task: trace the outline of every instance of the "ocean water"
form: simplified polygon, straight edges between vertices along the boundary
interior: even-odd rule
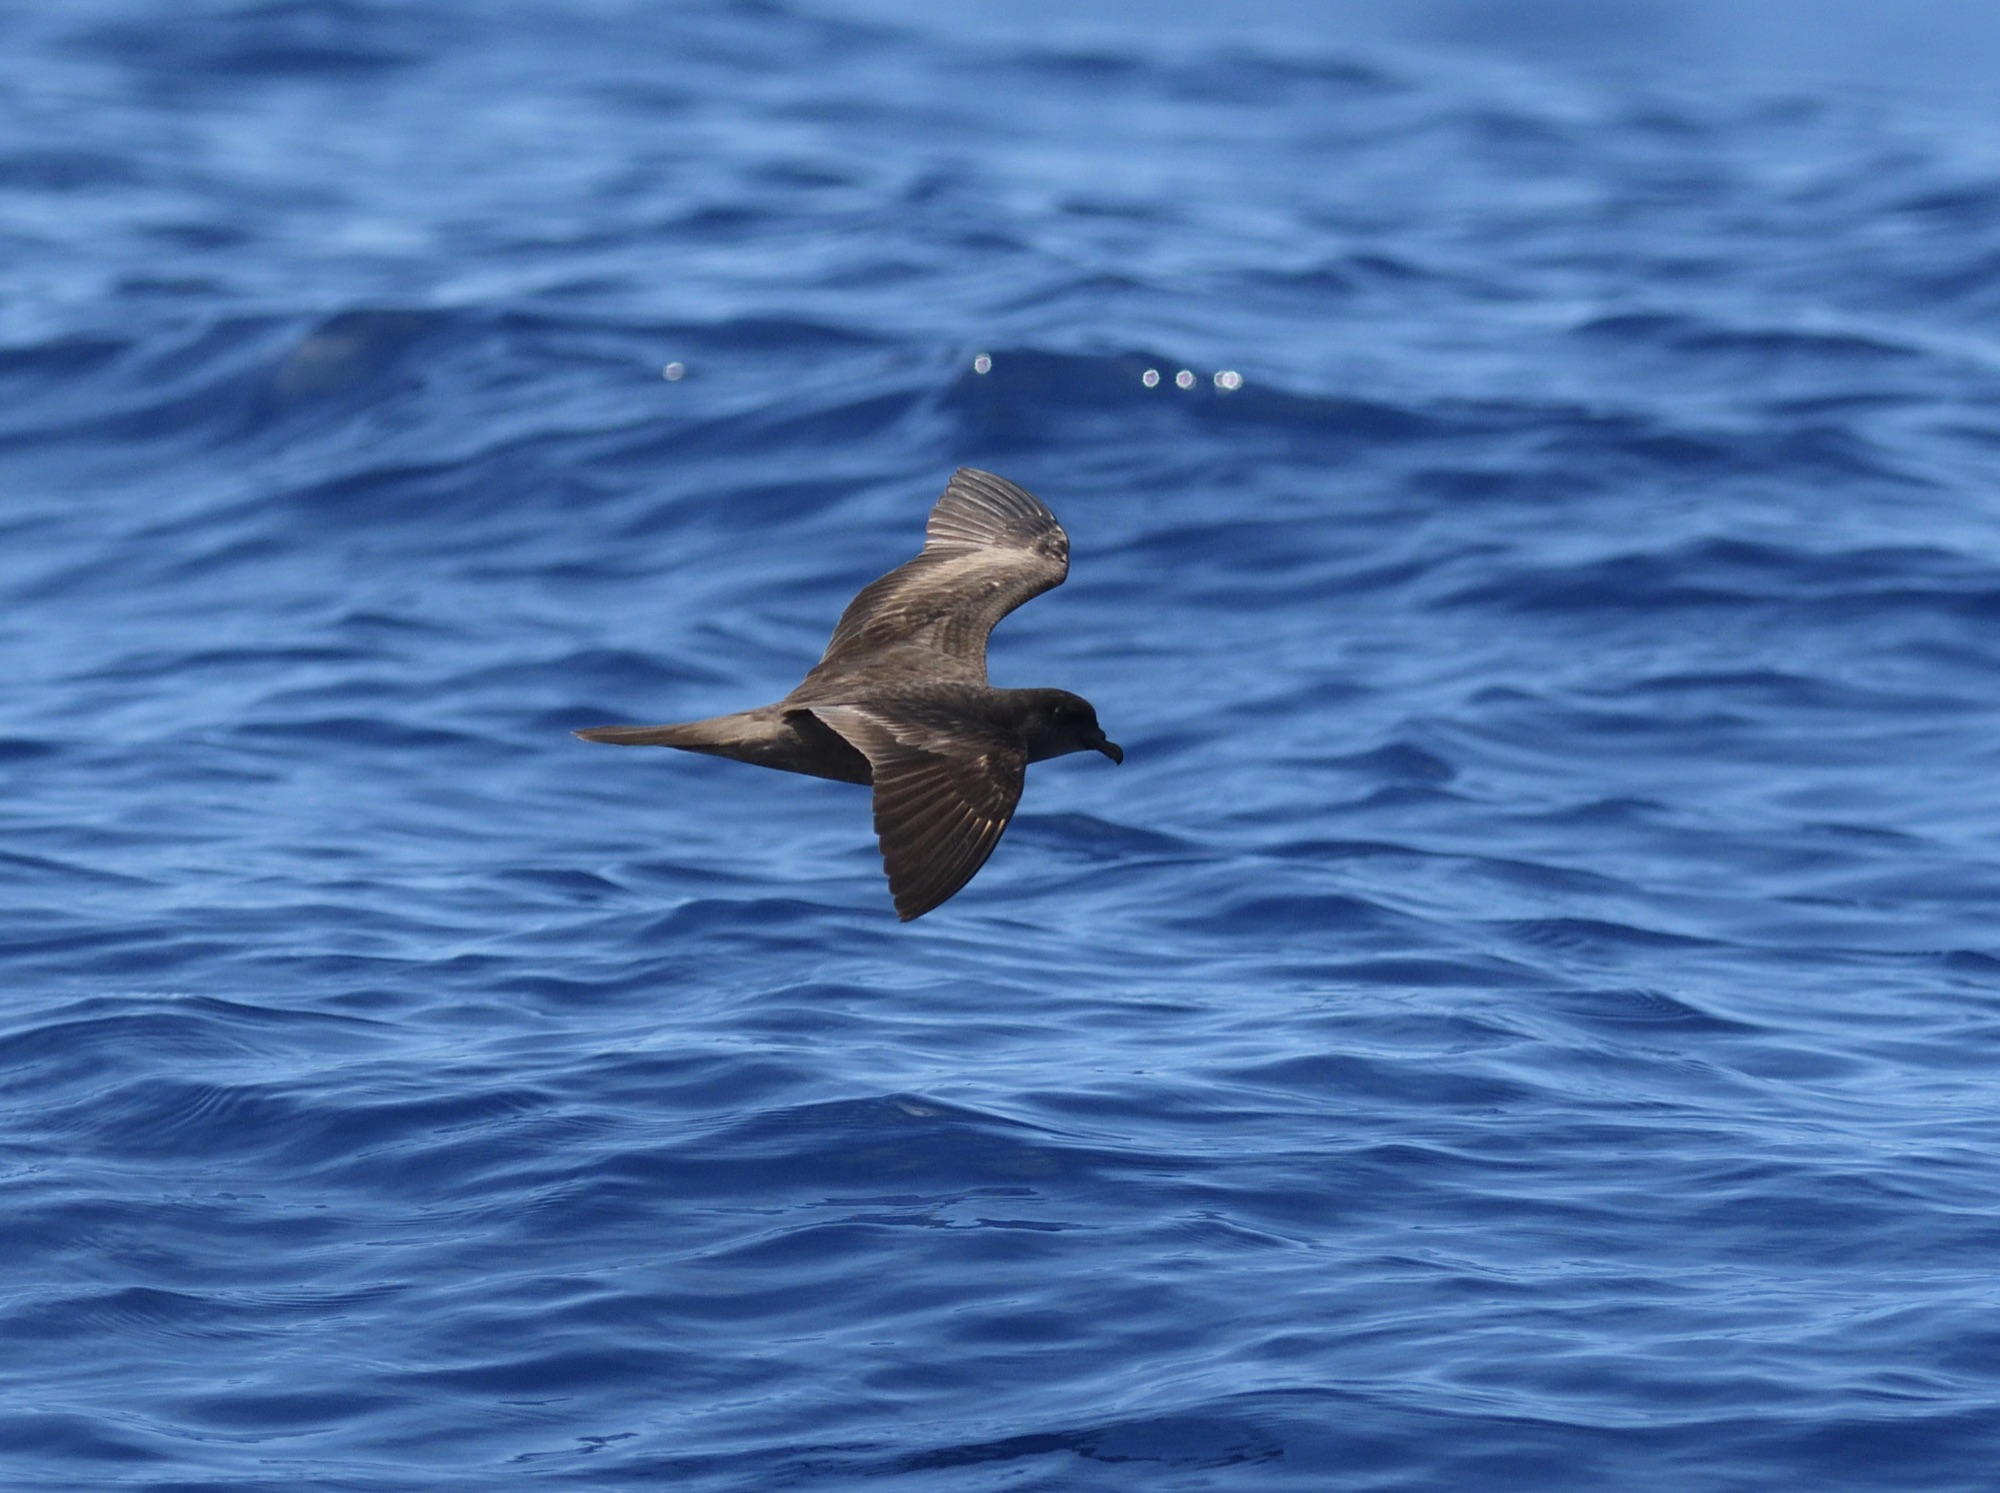
[[[1886,29],[1846,6],[1804,64],[1645,6],[1420,6],[1400,31],[1330,7],[1124,16],[1017,7],[958,21],[910,4],[75,3],[0,16],[0,1480],[21,1489],[1767,1490],[1991,1490],[2000,1473],[2000,143],[1989,98],[1871,58]],[[811,664],[852,591],[917,548],[927,506],[959,463],[994,468],[1042,494],[1072,535],[1072,578],[998,629],[994,679],[1086,694],[1129,756],[1041,763],[1000,852],[960,897],[909,927],[893,918],[859,788],[572,739],[578,725],[691,718],[775,699]]]

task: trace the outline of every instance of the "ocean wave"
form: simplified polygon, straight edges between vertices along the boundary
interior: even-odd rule
[[[3,1454],[35,1485],[490,1487],[525,1474],[615,1486],[1596,1487],[1990,1483],[1990,1113],[1994,544],[1991,173],[1941,102],[1465,58],[1436,43],[1214,35],[1165,12],[1142,34],[818,6],[214,4],[168,22],[125,0],[5,18],[0,329],[0,614],[13,712],[0,735],[0,929],[13,995],[0,1025]],[[1072,538],[1071,578],[997,629],[993,678],[1086,694],[1128,756],[1039,762],[995,857],[952,903],[907,928],[893,918],[863,789],[571,737],[577,726],[690,719],[777,700],[809,669],[856,589],[918,550],[928,504],[959,464],[998,469],[1046,497]]]

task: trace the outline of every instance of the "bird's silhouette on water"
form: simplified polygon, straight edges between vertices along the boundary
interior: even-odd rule
[[[1090,749],[1122,763],[1122,749],[1107,738],[1089,701],[1059,689],[996,689],[987,682],[986,651],[991,628],[1014,608],[1063,582],[1068,572],[1068,537],[1048,508],[1026,490],[991,473],[961,467],[931,512],[923,552],[862,589],[842,615],[821,660],[792,692],[776,704],[687,724],[597,727],[574,733],[590,741],[674,747],[873,788],[874,825],[897,912],[907,922],[939,906],[962,888],[993,852],[1020,799],[1027,763]]]

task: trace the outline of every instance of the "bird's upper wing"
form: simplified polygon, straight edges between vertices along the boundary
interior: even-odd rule
[[[811,711],[866,755],[873,771],[873,818],[898,917],[907,922],[931,910],[958,892],[978,871],[998,843],[1022,795],[1026,752],[1003,740],[884,708],[816,704]]]
[[[970,468],[958,469],[928,518],[926,546],[918,556],[865,587],[843,612],[815,675],[842,670],[885,653],[919,650],[930,656],[932,675],[985,683],[987,639],[996,622],[1027,600],[1062,583],[1068,571],[1069,539],[1053,515],[1034,495],[996,475]]]

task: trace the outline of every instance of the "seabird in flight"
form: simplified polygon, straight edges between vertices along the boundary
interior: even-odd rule
[[[843,612],[822,659],[790,694],[773,705],[683,725],[597,727],[574,733],[593,742],[674,747],[844,782],[872,784],[874,824],[895,905],[904,922],[929,912],[960,891],[992,853],[1019,802],[1027,763],[1090,749],[1122,763],[1123,750],[1107,738],[1089,701],[1058,689],[994,689],[988,682],[985,651],[994,624],[1022,603],[1064,582],[1068,568],[1069,539],[1052,514],[1033,494],[991,473],[961,467],[931,512],[923,552],[864,588]]]

